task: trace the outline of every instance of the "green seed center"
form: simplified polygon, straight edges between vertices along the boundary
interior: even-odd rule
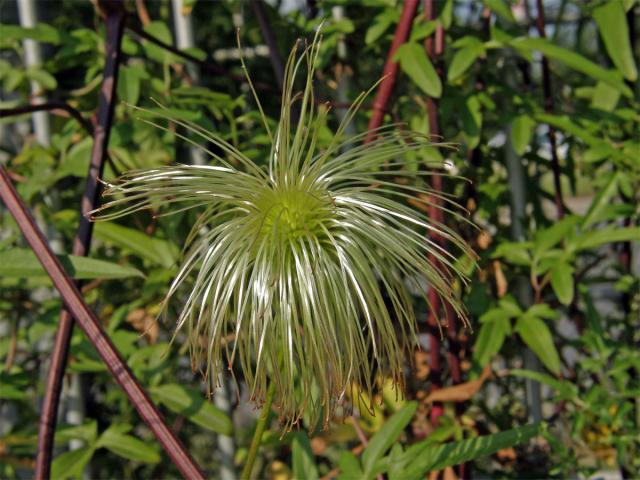
[[[309,235],[318,237],[323,236],[322,222],[326,221],[331,211],[331,201],[326,193],[318,191],[308,191],[292,188],[286,189],[270,190],[261,195],[260,199],[256,202],[262,217],[262,226],[260,232],[261,236],[273,236],[285,240],[295,241],[301,237]]]

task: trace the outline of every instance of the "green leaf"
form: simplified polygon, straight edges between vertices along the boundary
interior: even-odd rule
[[[369,478],[374,470],[375,464],[391,446],[394,443],[413,417],[417,408],[417,402],[410,402],[405,405],[386,421],[383,426],[370,440],[362,455],[362,461],[365,478]]]
[[[593,16],[597,24],[606,49],[611,59],[616,67],[624,76],[628,80],[635,82],[638,76],[633,54],[625,12],[622,2],[618,0],[610,0],[594,9]]]
[[[309,480],[315,480],[319,478],[319,475],[315,464],[313,455],[308,437],[304,432],[296,432],[293,434],[292,449],[292,461],[293,479]]]
[[[538,257],[559,243],[569,235],[580,221],[579,217],[573,215],[569,215],[564,218],[550,227],[537,231],[535,235],[534,246],[534,256]]]
[[[81,448],[63,453],[55,458],[52,463],[51,472],[51,478],[55,478],[57,480],[63,480],[69,478],[82,478],[82,473],[86,465],[92,457],[96,447],[90,446],[83,446]]]
[[[475,459],[491,455],[500,450],[511,447],[528,441],[541,433],[544,424],[533,424],[493,434],[446,444],[439,446],[435,446],[428,440],[415,444],[406,450],[399,462],[405,465],[401,470],[401,475],[389,479],[416,480],[423,478],[426,473],[443,469],[449,466],[457,465]]]
[[[25,71],[26,77],[37,82],[41,88],[48,90],[54,90],[57,86],[57,82],[54,76],[44,70],[36,68],[30,68]]]
[[[510,6],[502,0],[483,0],[484,5],[488,7],[491,11],[495,12],[498,16],[507,21],[512,23],[516,23],[516,21],[511,10]]]
[[[583,127],[573,122],[566,116],[560,116],[542,113],[537,113],[533,116],[538,122],[545,123],[553,126],[582,140],[590,146],[593,147],[600,147],[602,144],[607,145],[609,144],[600,138],[591,134]],[[610,149],[614,152],[616,150]]]
[[[477,95],[470,95],[466,100],[464,107],[460,112],[462,124],[462,128],[469,148],[472,149],[479,145],[483,117],[482,114],[482,106]]]
[[[221,411],[203,398],[200,392],[189,389],[181,385],[175,384],[166,384],[160,386],[152,387],[149,392],[154,400],[162,404],[170,410],[186,417],[196,424],[211,431],[225,435],[231,435],[233,427],[231,420]]]
[[[365,36],[365,41],[366,45],[370,45],[380,38],[392,24],[398,21],[398,12],[394,9],[386,9],[374,18],[371,25],[367,30]]]
[[[527,311],[527,315],[535,316],[536,317],[551,320],[556,320],[560,315],[554,310],[546,303],[541,303],[539,304],[535,304],[530,307]]]
[[[399,47],[395,55],[394,59],[400,62],[400,67],[413,81],[416,85],[428,95],[432,97],[439,98],[442,92],[442,86],[441,81],[437,73],[427,55],[423,46],[416,43],[406,43]]]
[[[506,317],[483,323],[481,327],[474,347],[473,358],[483,368],[500,350],[504,342],[504,340],[511,330],[510,322],[508,316],[504,316]]]
[[[157,265],[163,266],[168,268],[174,265],[177,257],[177,250],[175,246],[168,241],[157,238],[151,237],[137,230],[114,223],[110,222],[96,222],[94,229],[95,235],[102,240],[119,246]]]
[[[347,450],[342,452],[339,458],[338,462],[338,466],[340,469],[340,473],[338,477],[339,480],[348,480],[359,479],[363,478],[363,473],[358,459],[351,451]]]
[[[550,330],[543,320],[531,315],[525,314],[516,321],[515,330],[548,369],[555,374],[560,374],[560,359],[554,343]]]
[[[125,65],[120,67],[118,76],[117,91],[118,99],[133,105],[136,105],[138,101],[140,92],[140,78],[135,71]]]
[[[97,278],[110,279],[128,278],[136,276],[145,277],[140,271],[132,267],[119,265],[111,262],[89,258],[69,255],[57,255],[68,275],[75,279],[93,279]],[[0,275],[3,279],[10,278],[49,278],[35,255],[30,249],[15,248],[0,252]]]
[[[15,25],[0,24],[0,31],[2,32],[0,45],[5,45],[9,42],[14,41],[18,41],[26,39],[30,39],[46,43],[59,44],[63,36],[62,32],[47,24],[40,23],[32,28],[25,28]]]
[[[448,81],[451,82],[455,80],[466,72],[471,67],[478,57],[484,53],[484,47],[481,41],[474,37],[469,37],[470,39],[469,43],[459,50],[455,54],[450,65],[447,76]]]
[[[119,426],[111,426],[98,438],[97,447],[103,447],[124,458],[131,460],[150,464],[154,464],[159,462],[161,458],[157,450],[144,442],[130,435],[125,434]]]
[[[572,266],[564,262],[559,262],[554,265],[551,270],[551,286],[559,301],[564,305],[568,305],[572,302],[574,293],[574,281],[573,274],[574,270]]]
[[[603,212],[611,205],[613,197],[617,194],[620,177],[621,173],[615,171],[611,176],[604,188],[600,189],[591,204],[582,224],[583,229],[586,229],[600,220]]]
[[[601,81],[599,81],[595,87],[592,99],[592,107],[609,112],[613,111],[618,103],[620,96],[620,92],[606,83]]]
[[[539,38],[520,37],[510,42],[513,47],[527,51],[532,51],[536,50],[548,57],[559,61],[571,68],[581,72],[593,78],[604,82],[619,90],[624,95],[630,98],[633,98],[633,93],[629,87],[625,84],[618,71],[605,69],[587,59],[581,55],[561,47],[555,45],[545,39]]]
[[[56,444],[69,442],[70,440],[77,439],[85,440],[84,441],[89,444],[93,444],[95,442],[97,435],[97,422],[93,420],[81,425],[57,425],[55,433],[55,440]]]
[[[515,152],[519,155],[521,155],[525,152],[526,148],[530,143],[536,123],[529,115],[519,115],[513,120],[510,132],[512,144]]]
[[[501,242],[493,253],[492,258],[502,258],[515,265],[527,266],[531,265],[531,257],[529,251],[531,244],[527,242]]]
[[[528,378],[547,385],[556,390],[565,398],[563,399],[572,400],[578,397],[578,388],[570,382],[558,380],[546,374],[540,372],[518,369],[513,369],[508,372],[512,375],[525,378]]]
[[[640,227],[618,228],[612,225],[611,227],[584,233],[576,240],[575,245],[577,249],[586,249],[595,248],[607,243],[633,241],[640,241]]]

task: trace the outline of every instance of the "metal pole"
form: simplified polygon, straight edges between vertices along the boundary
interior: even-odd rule
[[[50,125],[47,111],[38,111],[33,114],[33,125],[36,138],[39,144],[46,147],[50,145]],[[20,25],[25,28],[34,28],[37,23],[37,12],[34,0],[17,0],[17,2]],[[36,41],[32,39],[25,39],[23,43],[25,56],[24,61],[26,68],[42,66],[42,58],[40,44]],[[30,101],[34,104],[40,104],[45,102],[46,98],[41,93],[41,87],[36,81],[30,80],[32,97]]]

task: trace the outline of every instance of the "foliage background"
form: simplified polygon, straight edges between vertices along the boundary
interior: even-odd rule
[[[630,477],[638,474],[640,453],[639,359],[638,200],[640,188],[640,123],[637,70],[639,3],[632,0],[587,1],[545,0],[547,40],[538,38],[536,2],[496,0],[474,1],[436,1],[438,20],[429,24],[419,11],[408,42],[397,54],[401,69],[385,122],[401,121],[414,130],[430,133],[426,96],[437,98],[442,137],[459,145],[457,152],[421,151],[426,158],[446,158],[452,169],[472,182],[445,182],[444,190],[459,197],[482,230],[457,225],[481,257],[469,288],[460,290],[472,317],[473,330],[448,335],[439,345],[443,368],[434,372],[426,305],[417,302],[425,351],[408,352],[406,400],[400,399],[382,379],[375,415],[361,409],[356,427],[349,421],[327,431],[313,430],[309,440],[299,432],[281,436],[275,419],[263,442],[258,475],[311,477],[341,471],[368,466],[358,433],[371,437],[385,425],[398,439],[388,459],[420,440],[431,445],[504,430],[542,419],[548,422],[546,433],[533,441],[478,458],[469,466],[475,476],[511,478],[582,475],[605,469]],[[223,462],[217,434],[234,438],[236,464],[242,464],[257,415],[242,388],[219,395],[231,402],[231,416],[204,398],[205,388],[177,340],[171,349],[172,320],[157,321],[158,306],[176,269],[176,260],[195,214],[154,218],[149,213],[97,226],[91,257],[108,263],[73,263],[74,276],[87,279],[85,297],[128,362],[202,467],[215,477]],[[236,27],[241,27],[244,46],[249,49],[248,66],[269,114],[275,118],[279,107],[278,87],[260,30],[250,3],[200,0],[185,2],[185,12],[192,15],[196,48],[189,53],[221,67],[218,75],[201,69],[126,30],[106,179],[130,169],[197,160],[183,140],[139,121],[131,105],[157,109],[151,98],[170,107],[172,114],[218,132],[254,160],[265,159],[268,146],[234,52]],[[33,463],[39,409],[60,302],[5,209],[1,211],[0,247],[0,476],[29,478]],[[80,331],[74,330],[57,442],[54,477],[139,478],[178,476]],[[14,1],[0,3],[0,73],[2,109],[27,103],[32,80],[47,98],[66,101],[89,118],[96,108],[104,58],[104,25],[93,4],[67,1],[37,3],[42,23],[30,30],[19,28]],[[282,55],[326,19],[323,50],[316,85],[318,98],[335,103],[326,139],[345,105],[379,78],[403,4],[390,0],[328,1],[265,4]],[[58,253],[70,252],[93,141],[74,119],[51,115],[50,144],[37,143],[28,116],[3,117],[0,127],[0,158]],[[148,1],[146,19],[139,2],[129,2],[130,20],[161,40],[174,44],[171,2]],[[566,216],[557,218],[548,127],[555,127]],[[445,51],[437,63],[440,79],[423,49],[423,40],[432,34],[438,21],[445,27]],[[22,40],[32,38],[42,43],[44,62],[40,67],[26,67]],[[466,383],[434,396],[433,385],[452,386],[453,380],[446,365],[455,355]],[[550,60],[553,110],[545,109],[541,52]],[[372,98],[357,119],[355,131],[366,129]],[[399,411],[408,418],[399,423],[384,421]],[[541,399],[530,396],[541,383]],[[382,459],[392,443],[377,454]]]

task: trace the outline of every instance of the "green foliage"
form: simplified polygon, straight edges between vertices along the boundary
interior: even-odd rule
[[[339,409],[354,405],[366,448],[350,420],[319,432],[308,416],[299,419],[300,431],[284,434],[274,418],[260,448],[255,477],[318,478],[329,475],[340,478],[422,478],[429,472],[469,461],[473,477],[502,478],[591,476],[607,468],[631,479],[640,469],[640,429],[637,412],[640,279],[625,259],[628,246],[638,256],[640,200],[638,40],[629,36],[639,28],[637,0],[545,1],[547,38],[539,38],[531,24],[537,17],[535,2],[529,1],[529,21],[513,0],[449,1],[436,3],[436,20],[425,22],[419,9],[406,44],[398,50],[399,73],[384,124],[399,123],[388,131],[432,133],[424,96],[437,97],[440,135],[457,149],[418,148],[398,160],[412,175],[429,163],[446,159],[451,172],[470,179],[468,183],[442,177],[444,192],[462,202],[481,232],[457,218],[447,217],[444,225],[472,243],[479,256],[477,266],[459,257],[451,262],[472,279],[468,287],[457,283],[452,288],[462,295],[472,321],[460,357],[467,401],[459,402],[443,355],[443,402],[431,402],[428,361],[402,362],[409,373],[405,392],[391,387],[391,379],[371,375],[372,396],[345,394]],[[201,218],[202,208],[163,217],[162,202],[118,220],[97,224],[89,259],[70,256],[93,141],[72,117],[52,115],[50,146],[39,145],[27,131],[30,115],[1,118],[2,161],[72,277],[89,281],[84,295],[127,362],[207,474],[217,478],[222,460],[216,436],[230,434],[237,447],[235,468],[240,468],[254,428],[254,412],[244,406],[250,394],[239,363],[228,365],[237,385],[231,386],[232,419],[207,398],[199,376],[204,364],[191,365],[180,332],[173,338],[174,322],[189,297],[179,292],[173,304],[162,303],[175,276],[191,226]],[[242,81],[242,64],[228,53],[236,48],[233,16],[244,15],[242,42],[249,50],[264,43],[258,23],[239,2],[190,2],[197,46],[188,53],[216,64],[216,70],[200,69],[196,79],[188,62],[125,29],[109,155],[103,179],[111,184],[122,172],[191,163],[194,143],[201,144],[237,169],[239,160],[217,144],[184,127],[186,121],[217,136],[266,172],[272,148],[257,105]],[[0,219],[0,478],[32,477],[40,402],[61,303],[10,216],[2,209]],[[32,85],[52,99],[63,99],[90,120],[99,102],[105,47],[104,23],[90,2],[39,3],[41,23],[30,29],[18,27],[12,2],[5,2],[0,30],[2,109],[30,103]],[[85,421],[66,425],[66,399],[55,434],[54,478],[178,478],[178,473],[79,330],[73,330],[67,379],[81,379]],[[314,79],[316,108],[328,100],[336,104],[317,125],[316,150],[327,151],[347,105],[379,79],[404,3],[384,0],[351,1],[318,1],[320,16],[312,19],[296,10],[285,13],[266,7],[282,53],[300,36],[310,38],[322,19],[327,21]],[[282,105],[270,63],[258,49],[245,59],[273,134]],[[145,2],[151,21],[143,29],[167,43],[174,44],[170,2]],[[549,426],[527,425],[524,388],[532,383],[543,384],[542,413]],[[556,215],[548,128],[555,129],[566,217]],[[444,25],[444,54],[432,63],[424,49],[424,40]],[[420,322],[428,315],[423,283],[411,289],[408,301]],[[540,55],[550,60],[553,111],[545,109]],[[44,47],[42,65],[26,67],[23,40],[38,41]],[[513,199],[523,197],[521,235],[513,235]],[[372,97],[353,120],[355,132],[366,129]],[[513,185],[513,158],[523,169],[524,191]],[[541,361],[539,370],[523,363],[525,347]],[[450,343],[445,334],[441,352],[456,352]],[[129,2],[131,21],[137,21],[136,2]],[[219,348],[233,348],[233,337],[227,336]],[[334,6],[343,19],[331,21]],[[491,14],[487,22],[481,17],[484,6]],[[298,382],[292,394],[304,396]],[[158,113],[175,119],[158,121]],[[436,424],[432,413],[443,412]]]

